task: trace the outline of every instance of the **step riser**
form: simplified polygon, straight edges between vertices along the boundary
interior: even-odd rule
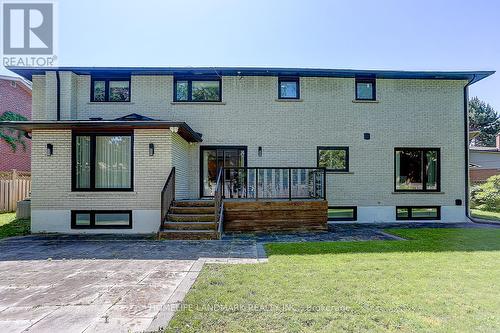
[[[215,206],[215,202],[211,200],[206,200],[208,201],[177,201],[173,202],[173,207],[213,207]]]
[[[164,232],[160,232],[158,233],[158,237],[159,239],[180,240],[214,240],[218,239],[217,235],[218,234],[214,232],[200,233],[179,233],[181,232],[174,233]]]
[[[209,230],[211,231],[216,230],[216,225],[215,223],[207,224],[201,224],[197,223],[187,224],[188,223],[181,224],[167,223],[169,222],[163,224],[163,228],[165,229],[182,230]]]
[[[184,214],[178,215],[173,215],[169,214],[166,219],[167,221],[178,222],[214,222],[215,220],[215,216],[213,215],[202,215],[200,216]]]
[[[213,207],[173,207],[170,209],[170,213],[177,214],[214,214],[215,212],[215,208]]]

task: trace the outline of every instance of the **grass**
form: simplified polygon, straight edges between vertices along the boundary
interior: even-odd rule
[[[400,332],[500,332],[500,233],[500,229],[403,229],[389,232],[409,240],[403,241],[335,242],[270,244],[266,246],[269,257],[269,263],[252,265],[206,265],[171,323],[166,332]]]
[[[15,213],[0,213],[0,239],[8,237],[26,235],[30,233],[30,219],[16,219]]]
[[[495,212],[487,211],[476,209],[471,209],[471,215],[474,217],[482,218],[483,219],[500,221],[500,212]]]

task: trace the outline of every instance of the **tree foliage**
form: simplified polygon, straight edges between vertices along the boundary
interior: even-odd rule
[[[486,183],[473,187],[471,193],[471,206],[478,209],[497,212],[500,212],[500,175],[496,175],[489,178]]]
[[[0,128],[0,140],[5,141],[11,148],[14,153],[17,149],[18,145],[22,146],[24,150],[26,149],[25,132],[7,128]],[[0,121],[26,121],[27,118],[19,114],[12,112],[8,111],[0,115]]]
[[[469,102],[469,125],[471,130],[477,130],[481,132],[474,140],[475,145],[480,146],[495,146],[495,137],[500,131],[500,120],[499,116],[491,106],[478,98],[474,97]]]

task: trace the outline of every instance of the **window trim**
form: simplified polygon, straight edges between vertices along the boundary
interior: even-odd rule
[[[299,100],[300,98],[300,77],[278,77],[278,99],[283,100]],[[281,94],[281,83],[283,82],[295,82],[297,85],[297,93],[296,97],[283,97]]]
[[[376,101],[376,78],[362,77],[356,77],[355,80],[355,100],[360,101]],[[357,87],[358,83],[371,83],[372,85],[372,98],[362,98],[358,97],[358,92]]]
[[[349,172],[349,147],[347,146],[318,146],[317,149],[317,168],[322,167],[319,165],[320,161],[320,150],[343,150],[346,152],[345,163],[345,168],[343,169],[333,169],[327,168],[325,167],[326,172]]]
[[[328,210],[329,210],[332,209],[352,209],[353,211],[353,217],[351,218],[331,218],[327,216],[328,221],[357,221],[357,206],[328,206]],[[328,211],[327,210],[327,215],[328,213]]]
[[[132,229],[133,225],[132,214],[132,210],[71,210],[71,229]],[[95,214],[129,214],[129,225],[109,225],[105,226],[95,225]],[[76,225],[76,214],[90,214],[90,226],[80,225]]]
[[[134,190],[134,136],[133,132],[124,132],[122,131],[118,132],[108,131],[104,132],[88,131],[72,131],[71,156],[71,192],[130,192]],[[95,188],[95,170],[96,148],[96,136],[129,136],[131,139],[131,165],[130,170],[131,176],[130,187],[126,188]],[[76,188],[76,136],[90,136],[90,160],[91,164],[90,169],[90,188]]]
[[[130,103],[131,101],[132,94],[131,93],[131,77],[95,77],[91,77],[91,85],[90,98],[90,102],[99,103]],[[129,96],[128,100],[124,101],[113,101],[109,100],[109,82],[111,81],[128,82],[129,86]],[[96,81],[104,81],[105,83],[105,96],[104,101],[101,101],[95,100],[94,91],[94,86]]]
[[[396,220],[441,220],[441,206],[396,206],[395,215],[396,213]],[[414,209],[436,209],[437,212],[436,217],[413,217],[412,210]],[[408,217],[398,217],[397,213],[398,209],[407,209],[408,211]]]
[[[425,147],[427,148],[404,147],[395,147],[394,150],[394,169],[393,174],[394,188],[394,192],[411,192],[409,193],[418,192],[441,192],[441,148],[433,148]],[[423,162],[423,169],[427,163],[427,157],[426,152],[431,151],[437,151],[437,166],[436,179],[437,185],[436,189],[427,189],[427,176],[425,172],[423,174],[422,185],[422,189],[397,189],[397,184],[396,177],[397,179],[396,171],[396,167],[397,163],[396,160],[397,156],[396,153],[398,150],[417,151],[422,151],[424,157]]]
[[[219,77],[212,77],[214,76],[206,77],[200,77],[178,76],[174,76],[173,93],[173,102],[178,103],[218,103],[222,102],[222,79]],[[192,100],[192,81],[217,81],[219,84],[219,96],[218,100]],[[188,81],[188,100],[179,100],[177,97],[177,89],[176,89],[178,81]]]

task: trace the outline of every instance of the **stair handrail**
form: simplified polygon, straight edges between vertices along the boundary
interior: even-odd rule
[[[162,190],[161,195],[161,215],[160,228],[172,204],[175,199],[175,167],[172,168]]]
[[[217,223],[217,228],[219,240],[222,236],[223,228],[223,177],[222,179],[223,172],[223,168],[220,168],[218,173],[215,190],[214,191],[215,218],[215,222]]]

